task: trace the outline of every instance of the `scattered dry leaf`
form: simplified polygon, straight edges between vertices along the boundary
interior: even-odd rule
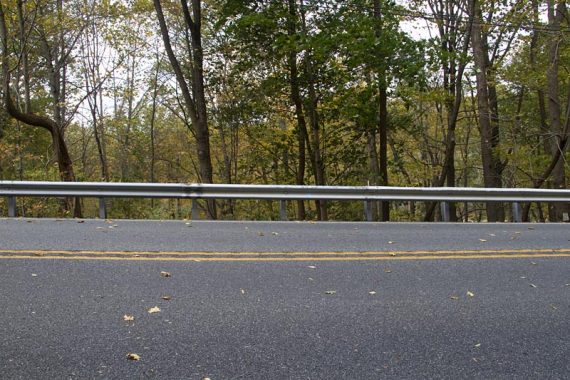
[[[550,306],[553,310],[557,310],[558,309],[554,304],[550,304]]]
[[[172,299],[173,298],[169,295],[165,295],[165,296],[160,297],[164,300],[168,301]]]
[[[496,237],[496,234],[491,233],[487,234],[492,237]]]
[[[392,270],[388,268],[387,268],[383,270],[385,271],[383,272],[388,273],[392,273]]]
[[[487,242],[487,240],[485,239],[477,239],[481,242]]]
[[[533,230],[536,228],[534,227],[528,227],[528,230]]]
[[[151,314],[160,312],[162,310],[158,307],[157,306],[150,308],[147,312]]]
[[[240,289],[241,294],[245,294],[245,290],[244,289]]]
[[[396,253],[392,252],[390,252],[389,255],[392,256],[396,256]]]
[[[537,288],[537,286],[536,285],[531,283],[532,284],[528,284],[533,288]]]
[[[450,296],[450,299],[454,300],[458,300],[460,298],[457,296]]]
[[[312,269],[316,269],[316,266],[311,265],[306,268]]]
[[[393,241],[388,241],[388,244],[394,244],[397,242]]]
[[[324,292],[326,293],[325,294],[329,295],[333,295],[337,293],[335,290],[329,290]]]
[[[31,276],[33,277],[37,277],[38,275],[34,273],[32,273]]]
[[[371,295],[375,295],[376,293],[376,291],[370,291],[369,294]]]
[[[135,317],[134,316],[125,314],[123,317],[123,320],[126,321],[134,321]]]
[[[280,234],[277,232],[271,232],[273,233],[271,234],[276,236]]]
[[[160,275],[163,277],[171,277],[171,276],[170,272],[162,271],[161,270]]]
[[[264,236],[264,233],[262,232],[258,232],[258,236]]]
[[[531,262],[531,265],[537,265],[537,263],[535,262]]]
[[[477,347],[477,348],[481,346],[481,343],[477,343],[476,345],[475,343],[475,347]]]
[[[127,355],[127,359],[135,361],[139,361],[140,360],[140,356],[138,354],[134,353],[128,353]]]
[[[467,291],[467,296],[472,297],[473,297],[476,295],[470,291]]]

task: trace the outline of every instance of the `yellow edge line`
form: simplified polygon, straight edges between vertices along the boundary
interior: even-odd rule
[[[179,257],[127,257],[105,256],[94,256],[90,257],[86,256],[0,256],[0,259],[20,259],[43,260],[99,260],[122,261],[183,261],[206,262],[237,262],[241,261],[245,262],[278,261],[284,262],[289,261],[388,261],[411,260],[436,260],[459,259],[501,259],[524,258],[547,258],[570,257],[570,254],[517,254],[503,255],[499,254],[469,255],[437,256],[433,255],[427,256],[409,256],[391,257],[381,256],[377,257],[373,256],[367,257],[265,257],[213,257],[201,258]]]
[[[457,255],[502,254],[523,254],[528,253],[539,254],[543,253],[558,254],[570,253],[570,249],[514,249],[492,250],[435,250],[431,251],[427,250],[417,251],[362,251],[364,252],[352,251],[344,252],[340,251],[334,252],[335,251],[325,252],[321,251],[313,252],[308,251],[300,252],[291,251],[273,252],[219,252],[197,251],[118,251],[60,250],[35,250],[0,250],[0,254],[11,254],[15,255],[30,254],[48,255],[52,254],[65,255],[83,255],[87,254],[92,255],[148,255],[181,256],[210,256],[214,255],[233,256],[275,256],[286,255],[307,256],[332,255],[347,256],[356,255],[360,256],[367,255]]]

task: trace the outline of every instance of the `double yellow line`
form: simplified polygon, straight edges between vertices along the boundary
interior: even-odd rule
[[[570,249],[512,249],[510,250],[442,250],[396,251],[336,252],[332,251],[316,252],[212,252],[186,251],[113,251],[81,250],[0,250],[0,259],[51,260],[110,260],[133,261],[178,261],[211,262],[302,261],[384,261],[407,260],[436,260],[459,259],[497,259],[570,257]]]

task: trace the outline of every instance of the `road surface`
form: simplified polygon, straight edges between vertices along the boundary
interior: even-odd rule
[[[166,379],[348,379],[397,378],[564,379],[570,372],[570,226],[562,224],[446,224],[191,222],[0,219],[0,335],[0,377],[12,379],[95,379],[155,378]],[[128,360],[128,353],[138,354],[140,360]],[[157,306],[160,312],[148,313]]]

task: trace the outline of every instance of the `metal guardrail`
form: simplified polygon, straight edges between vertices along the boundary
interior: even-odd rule
[[[8,213],[10,217],[16,216],[16,197],[88,197],[99,198],[99,218],[107,218],[105,198],[170,198],[193,199],[246,199],[279,200],[281,219],[286,220],[286,201],[297,200],[357,200],[364,201],[367,219],[371,220],[370,201],[433,201],[440,202],[444,220],[449,220],[448,202],[513,202],[513,221],[520,221],[520,202],[570,202],[570,190],[519,188],[521,189],[501,188],[456,188],[356,186],[318,186],[272,185],[207,184],[139,183],[71,182],[0,181],[0,196],[8,197]],[[197,213],[197,202],[192,202],[193,218]]]

